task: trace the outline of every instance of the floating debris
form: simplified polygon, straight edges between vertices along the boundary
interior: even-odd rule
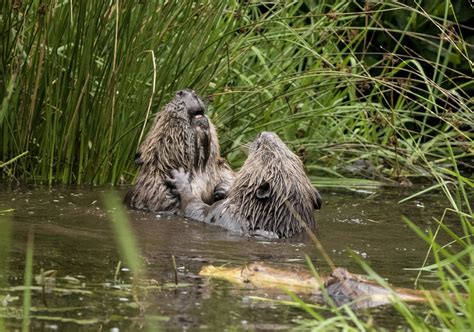
[[[299,294],[305,294],[317,296],[322,296],[324,288],[335,303],[339,305],[349,303],[356,308],[369,308],[388,304],[397,297],[401,300],[409,302],[426,302],[428,293],[433,298],[434,292],[416,290],[404,288],[387,288],[360,275],[350,273],[345,268],[337,268],[329,275],[316,276],[310,272],[300,269],[280,269],[261,262],[255,262],[244,266],[234,267],[217,267],[210,265],[202,267],[199,275],[226,280],[245,287],[251,287],[265,289],[280,290],[284,289]]]

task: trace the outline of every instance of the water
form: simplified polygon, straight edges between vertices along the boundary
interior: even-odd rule
[[[22,292],[8,287],[22,286],[26,240],[29,230],[34,231],[34,274],[49,270],[57,270],[56,287],[77,292],[64,293],[33,291],[32,328],[40,330],[114,330],[134,330],[143,326],[143,319],[128,286],[130,273],[124,266],[115,277],[119,257],[112,229],[102,202],[102,194],[113,189],[69,188],[0,190],[0,212],[11,208],[15,211],[1,213],[12,221],[13,238],[9,259],[8,286],[0,291],[0,299],[5,295],[18,296],[3,311],[7,327],[11,329],[21,326],[19,315]],[[160,327],[186,329],[204,328],[220,330],[225,328],[248,329],[286,329],[295,325],[296,320],[309,317],[301,310],[273,302],[253,300],[251,296],[287,300],[289,296],[239,288],[223,281],[208,280],[197,275],[204,264],[222,265],[226,263],[239,264],[258,260],[284,267],[296,265],[305,266],[305,254],[309,255],[316,266],[327,272],[329,268],[306,236],[273,242],[253,240],[230,234],[223,229],[173,217],[129,210],[129,216],[147,265],[148,278],[156,280],[156,285],[148,289],[147,296],[141,296],[148,323]],[[323,190],[324,208],[317,212],[318,237],[334,263],[354,273],[364,273],[350,256],[351,252],[357,254],[382,276],[397,286],[412,287],[416,271],[404,270],[421,266],[428,246],[412,232],[402,220],[401,215],[407,216],[424,230],[435,227],[434,217],[439,218],[446,204],[442,195],[426,195],[419,199],[402,204],[396,202],[410,193],[388,188],[376,194]],[[390,312],[384,309],[376,309],[378,317],[388,325],[397,324]],[[175,279],[171,256],[176,258],[180,287],[170,286]],[[428,276],[423,279],[425,287],[432,287]],[[117,189],[117,194],[123,197],[126,189]],[[62,278],[67,276],[75,278],[69,281]],[[164,288],[155,287],[165,284]]]

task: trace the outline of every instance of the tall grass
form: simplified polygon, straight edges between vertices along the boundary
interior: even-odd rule
[[[139,252],[139,248],[136,241],[131,227],[127,217],[126,212],[120,199],[114,194],[109,194],[104,196],[104,201],[110,217],[117,242],[120,254],[125,263],[130,269],[135,280],[145,273],[143,272],[144,265],[141,256]]]
[[[246,38],[234,48],[230,59],[231,74],[227,77],[222,70],[220,86],[229,85],[228,91],[215,98],[216,121],[224,129],[220,139],[232,162],[240,162],[245,158],[238,146],[262,130],[276,130],[303,157],[311,172],[328,177],[348,176],[350,166],[360,160],[366,161],[356,174],[384,180],[402,182],[413,176],[431,176],[430,167],[439,171],[451,160],[446,148],[450,144],[457,162],[472,169],[468,162],[474,151],[472,147],[473,101],[471,97],[474,86],[472,75],[473,64],[460,31],[465,28],[455,22],[457,18],[449,1],[442,1],[442,16],[427,13],[428,8],[410,7],[398,2],[370,2],[366,7],[359,7],[353,2],[312,3],[299,1],[295,3],[273,5],[263,14],[255,8],[247,27]],[[435,58],[414,48],[416,44],[424,45],[437,54]],[[414,31],[417,24],[426,26],[420,31]]]
[[[23,304],[23,308],[22,315],[23,313],[22,326],[22,331],[26,332],[29,331],[30,323],[31,297],[31,289],[33,278],[33,264],[34,242],[34,235],[33,231],[29,231],[26,246],[25,268],[24,275],[24,281]]]
[[[423,287],[423,283],[417,282],[423,274],[428,274],[437,287],[437,298],[428,296],[428,302],[424,307],[415,310],[407,304],[395,298],[392,303],[393,307],[399,314],[400,319],[399,325],[414,331],[432,331],[436,330],[451,331],[472,331],[474,327],[474,246],[473,242],[474,226],[474,220],[467,192],[472,191],[474,187],[471,183],[469,188],[463,188],[464,185],[456,185],[440,179],[440,186],[449,193],[455,193],[454,206],[447,208],[439,219],[436,219],[436,228],[427,231],[419,228],[416,224],[407,219],[405,223],[425,241],[429,247],[424,261],[419,268],[414,268],[420,272],[414,284]],[[334,316],[328,319],[313,310],[308,304],[304,303],[299,298],[294,298],[295,302],[311,315],[313,319],[301,322],[301,327],[306,329],[321,330],[327,329],[368,331],[377,330],[381,327],[368,316],[360,313],[354,313],[348,305],[341,307],[330,306]],[[357,260],[371,278],[380,284],[388,287],[384,279],[373,270],[362,260]],[[453,214],[459,218],[460,227],[453,229],[446,226],[445,219],[448,214]],[[440,238],[449,239],[445,242],[441,242]]]
[[[147,274],[145,270],[145,265],[142,258],[138,244],[134,235],[124,207],[122,203],[122,199],[112,192],[104,195],[104,202],[107,209],[110,220],[112,224],[120,255],[126,265],[130,270],[133,276],[131,292],[135,303],[140,307],[140,312],[144,317],[147,331],[155,331],[160,329],[156,322],[148,315],[146,315],[145,308],[141,301],[146,296],[146,292],[140,292],[140,282],[146,280]],[[121,265],[120,261],[116,271],[116,279]]]
[[[331,185],[327,178],[350,176],[370,178],[387,182],[407,183],[410,177],[431,176],[430,167],[440,170],[450,160],[445,148],[448,141],[458,164],[468,168],[473,153],[472,114],[472,47],[462,35],[472,33],[466,13],[468,5],[444,1],[411,6],[395,1],[348,2],[344,1],[241,2],[215,1],[188,2],[152,1],[75,2],[50,0],[46,2],[3,1],[1,6],[0,25],[2,33],[1,60],[0,158],[4,177],[53,183],[118,183],[131,181],[136,170],[132,163],[134,152],[152,117],[176,89],[191,87],[214,98],[212,119],[217,124],[224,153],[234,166],[240,165],[246,156],[241,146],[261,130],[275,130],[302,156],[311,174],[325,177],[317,182]],[[453,175],[438,171],[446,179]]]
[[[131,171],[132,160],[142,128],[153,112],[177,89],[190,86],[202,91],[208,85],[218,67],[225,59],[225,45],[230,39],[229,31],[233,28],[231,13],[225,11],[225,1],[203,3],[164,1],[124,1],[102,2],[49,0],[45,2],[29,1],[3,1],[1,5],[0,25],[2,33],[1,53],[2,63],[0,70],[2,79],[0,121],[0,159],[5,161],[28,152],[15,163],[4,167],[11,176],[26,180],[68,183],[118,183]]]

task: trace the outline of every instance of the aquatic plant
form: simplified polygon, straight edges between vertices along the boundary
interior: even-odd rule
[[[424,260],[419,268],[410,268],[419,272],[413,286],[424,287],[420,280],[423,274],[429,274],[431,282],[437,286],[437,298],[428,296],[428,304],[421,309],[415,310],[406,303],[397,298],[393,299],[392,306],[398,312],[400,319],[400,326],[406,326],[415,331],[438,330],[467,331],[474,329],[474,275],[472,271],[474,264],[474,246],[473,242],[474,226],[474,215],[472,211],[471,202],[468,195],[474,191],[474,183],[460,174],[453,152],[448,143],[448,153],[451,157],[451,167],[455,170],[450,174],[459,181],[448,181],[438,174],[436,169],[432,168],[433,175],[438,181],[437,187],[442,189],[450,206],[446,207],[441,217],[435,220],[437,226],[433,229],[423,230],[413,222],[404,217],[405,222],[420,238],[424,239],[428,246],[427,252]],[[304,310],[312,316],[314,320],[301,322],[301,327],[317,329],[332,328],[350,330],[377,330],[377,326],[370,314],[357,314],[350,308],[350,304],[339,307],[332,305],[331,310],[333,317],[328,320],[323,316],[314,311],[310,305],[293,296],[294,301]],[[354,255],[356,259],[369,276],[380,284],[389,287],[385,280],[363,260]],[[460,224],[456,227],[445,225],[445,219],[448,214],[456,216]],[[411,197],[407,197],[404,201],[423,194],[419,193]],[[309,259],[308,264],[312,267],[315,274],[317,274]],[[441,242],[440,238],[449,239]]]
[[[231,40],[234,22],[223,1],[210,3],[130,1],[98,2],[64,2],[50,1],[46,3],[14,1],[3,1],[0,7],[0,25],[2,32],[0,78],[2,106],[0,110],[0,157],[3,177],[49,183],[117,183],[132,179],[133,159],[138,143],[152,116],[175,90],[185,87],[192,87],[203,92],[226,57],[226,44]],[[13,163],[5,162],[22,155]]]
[[[472,63],[469,52],[472,47],[463,36],[471,30],[465,24],[472,15],[468,5],[448,1],[409,6],[399,2],[370,1],[362,5],[357,2],[315,2],[311,1],[273,2],[135,2],[117,1],[110,3],[82,2],[37,2],[3,1],[0,25],[3,32],[0,100],[0,157],[3,177],[51,183],[122,183],[131,181],[136,170],[133,164],[133,155],[153,116],[177,88],[190,87],[213,98],[212,119],[218,127],[224,153],[234,166],[239,166],[246,156],[242,145],[262,130],[275,130],[303,159],[314,180],[322,185],[358,186],[361,178],[404,184],[414,177],[430,177],[429,166],[439,170],[447,163],[446,142],[450,143],[458,165],[470,169],[469,160],[472,156]],[[439,171],[445,179],[452,175]]]
[[[22,331],[26,332],[30,330],[30,321],[31,299],[31,289],[33,278],[33,264],[34,242],[34,234],[32,230],[29,231],[26,246],[25,268],[24,273],[24,289],[23,294],[22,327]]]
[[[472,171],[469,161],[473,154],[472,114],[473,64],[468,52],[469,44],[462,37],[466,27],[459,22],[460,9],[449,1],[430,6],[408,6],[398,2],[370,1],[363,8],[355,2],[318,3],[300,2],[289,4],[269,4],[264,12],[258,4],[252,8],[245,31],[245,37],[231,54],[229,76],[216,76],[222,79],[216,86],[227,86],[227,90],[215,97],[215,120],[222,129],[221,141],[229,159],[239,164],[245,157],[240,148],[241,143],[262,130],[278,131],[286,142],[303,158],[310,173],[326,179],[314,178],[315,182],[327,185],[335,184],[335,178],[362,177],[387,182],[408,184],[413,177],[432,177],[431,167],[444,177],[450,176],[442,170],[449,162],[447,143],[451,145],[457,163]]]
[[[104,197],[104,201],[110,217],[117,242],[120,255],[123,259],[127,267],[130,268],[135,279],[139,278],[144,272],[142,259],[131,227],[127,217],[125,209],[120,199],[115,195],[109,194]]]

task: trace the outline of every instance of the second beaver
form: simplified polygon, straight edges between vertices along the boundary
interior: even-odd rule
[[[216,200],[226,196],[234,177],[234,173],[220,155],[219,146],[216,130],[205,114],[205,105],[193,90],[187,89],[176,92],[175,96],[156,117],[153,126],[140,147],[135,160],[140,165],[140,169],[135,186],[126,194],[125,202],[134,208],[155,211],[176,211],[179,203],[175,196],[171,194],[164,181],[173,169],[182,168],[189,173],[190,180],[189,184],[191,192],[204,202],[211,204]]]
[[[238,173],[226,199],[209,205],[202,201],[197,195],[193,194],[189,174],[181,169],[172,171],[173,178],[166,180],[173,192],[179,195],[181,203],[180,207],[186,217],[223,227],[235,232],[249,236],[261,236],[271,238],[286,238],[300,232],[304,229],[303,221],[310,228],[315,226],[314,209],[320,209],[322,202],[321,197],[318,192],[312,185],[304,170],[303,163],[281,140],[274,132],[262,132],[255,141],[251,144],[248,157],[241,169]]]

